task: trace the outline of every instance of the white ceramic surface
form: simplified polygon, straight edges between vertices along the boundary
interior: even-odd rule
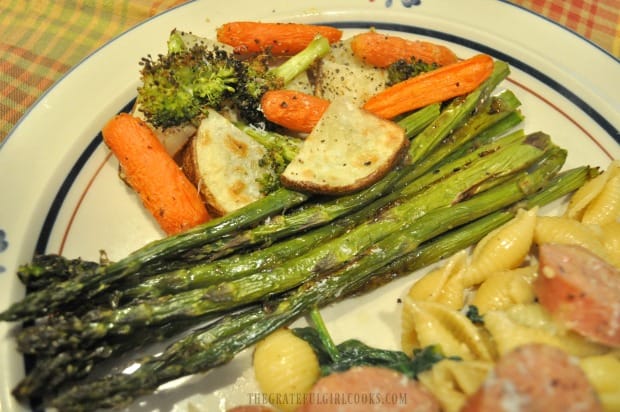
[[[512,89],[522,101],[526,131],[544,131],[569,152],[566,168],[584,164],[605,166],[614,158],[620,158],[619,132],[620,122],[620,64],[615,58],[567,30],[518,7],[500,1],[482,0],[385,1],[373,0],[254,1],[246,0],[230,2],[198,1],[173,9],[122,34],[74,68],[33,106],[0,147],[0,311],[25,293],[14,275],[18,265],[29,260],[34,251],[61,252],[70,257],[96,259],[102,248],[115,260],[162,234],[116,175],[116,163],[97,136],[102,124],[134,98],[139,78],[138,60],[144,55],[164,50],[167,35],[173,27],[211,37],[219,24],[232,20],[268,20],[336,24],[345,29],[345,37],[373,25],[382,30],[391,30],[403,36],[426,38],[452,47],[462,58],[482,51],[512,64],[512,74],[503,86]],[[257,393],[248,370],[250,357],[247,351],[228,365],[205,374],[165,385],[157,394],[140,399],[130,410],[185,411],[188,399],[206,411],[222,410],[235,404],[253,402],[250,396]],[[343,302],[325,311],[325,317],[336,341],[357,336],[370,344],[388,348],[397,346],[399,318],[397,299],[419,273],[386,286],[365,297]],[[26,410],[10,396],[10,390],[23,374],[23,358],[15,351],[12,336],[15,326],[5,323],[0,324],[0,412]],[[561,205],[545,208],[551,214]]]

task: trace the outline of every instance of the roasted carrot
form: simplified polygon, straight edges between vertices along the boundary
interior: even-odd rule
[[[401,59],[410,60],[412,59],[421,60],[428,63],[435,63],[442,66],[457,62],[457,57],[453,51],[447,47],[433,43],[419,40],[411,40],[396,36],[392,36],[378,33],[374,31],[370,31],[355,35],[351,41],[351,47],[354,54],[363,61],[376,67],[384,68]]]
[[[102,129],[103,139],[119,161],[127,182],[139,195],[144,205],[167,234],[175,234],[208,220],[209,215],[196,187],[191,183],[168,153],[163,145],[149,126],[141,120],[127,113],[116,115]]]
[[[303,132],[310,132],[319,120],[329,105],[329,101],[312,95],[297,91],[283,89],[265,92],[261,100],[261,107],[266,118],[274,123],[294,131]]]
[[[490,56],[483,54],[479,54],[472,57],[416,76],[396,84],[372,96],[362,107],[367,110],[383,118],[390,119],[400,114],[414,110],[433,103],[441,102],[472,91],[492,74],[494,63]]]
[[[409,79],[383,90],[369,99],[363,107],[370,112],[385,119],[391,119],[400,114],[442,101],[470,92],[480,85],[493,71],[493,60],[489,55],[480,54],[469,59],[454,63]],[[306,93],[290,90],[274,90],[264,94],[261,101],[261,107],[266,118],[274,123],[292,130],[302,132],[310,132],[329,105],[329,101]]]
[[[334,27],[295,23],[276,23],[241,21],[225,23],[217,29],[217,40],[233,47],[235,52],[242,54],[268,51],[274,55],[289,55],[294,54],[302,50],[319,34],[328,39],[330,43],[340,40],[342,36],[342,31]]]

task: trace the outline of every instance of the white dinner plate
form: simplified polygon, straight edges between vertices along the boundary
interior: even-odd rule
[[[452,47],[461,58],[481,52],[509,62],[513,71],[503,86],[512,89],[523,103],[526,131],[544,131],[569,152],[566,168],[586,164],[605,167],[613,158],[620,158],[620,86],[620,64],[614,57],[566,29],[511,4],[487,0],[398,0],[295,0],[240,0],[231,2],[197,1],[168,11],[120,35],[78,65],[39,99],[0,147],[0,311],[23,296],[24,290],[14,274],[19,264],[29,261],[35,252],[58,252],[68,256],[97,260],[102,249],[114,260],[163,235],[141,206],[135,195],[117,178],[117,164],[97,135],[104,122],[124,108],[135,96],[139,78],[139,58],[163,51],[170,30],[176,28],[212,37],[218,25],[233,20],[291,21],[332,24],[344,29],[345,37],[372,26],[382,31],[431,40]],[[249,403],[257,393],[249,372],[250,358],[248,350],[223,368],[167,385],[152,396],[141,398],[130,410],[185,411],[188,400],[207,411],[221,410],[239,403]],[[418,274],[412,274],[359,299],[345,301],[326,310],[325,317],[336,341],[357,337],[374,346],[397,348],[399,329],[398,297]],[[0,412],[27,410],[13,399],[9,391],[23,375],[25,361],[15,350],[12,335],[17,325],[4,323],[0,325]]]

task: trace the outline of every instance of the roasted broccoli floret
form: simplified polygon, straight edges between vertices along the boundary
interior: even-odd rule
[[[240,73],[244,72],[243,63],[230,57],[226,51],[218,49],[208,49],[199,44],[190,48],[160,55],[155,59],[149,56],[141,60],[142,68],[141,72],[142,82],[138,89],[137,103],[149,122],[158,127],[166,128],[184,123],[200,117],[208,107],[219,109],[224,101],[235,93]]]
[[[328,39],[318,37],[304,50],[275,67],[270,67],[270,56],[262,55],[241,60],[231,52],[207,42],[194,41],[189,46],[178,33],[173,31],[168,42],[168,52],[153,58],[149,56],[142,59],[142,83],[139,87],[137,101],[140,108],[149,122],[156,126],[164,128],[175,126],[187,122],[198,123],[208,107],[218,110],[226,105],[237,111],[241,119],[250,124],[267,123],[260,109],[260,99],[266,91],[281,88],[307,69],[319,58],[330,51]]]
[[[239,84],[233,100],[232,105],[238,112],[240,118],[245,122],[249,124],[261,124],[264,126],[269,126],[260,108],[260,103],[262,95],[269,90],[276,90],[284,87],[289,80],[285,79],[278,75],[277,69],[271,69],[269,65],[270,56],[265,55],[261,55],[245,61],[245,70],[244,75],[239,78]]]
[[[268,149],[266,154],[259,160],[259,165],[265,168],[269,171],[264,174],[256,180],[259,184],[261,193],[265,195],[270,193],[281,187],[281,182],[279,177],[287,166],[289,161],[283,157],[281,153],[273,149]]]
[[[388,73],[388,79],[387,84],[392,85],[418,75],[422,73],[434,70],[440,67],[437,63],[429,63],[416,59],[407,60],[401,59],[391,64],[387,69]]]

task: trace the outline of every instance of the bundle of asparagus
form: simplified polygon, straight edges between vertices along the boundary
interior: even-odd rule
[[[595,171],[585,167],[559,173],[567,154],[542,133],[525,134],[522,130],[506,133],[522,120],[517,99],[508,91],[491,95],[508,73],[507,64],[497,61],[493,75],[477,90],[444,106],[427,107],[400,121],[413,140],[403,163],[374,185],[355,194],[325,200],[283,189],[233,213],[186,232],[150,243],[117,262],[85,262],[52,255],[37,258],[20,269],[20,278],[33,291],[0,314],[0,321],[35,321],[17,334],[18,349],[36,359],[35,365],[13,391],[20,400],[43,398],[45,403],[64,411],[119,407],[173,379],[220,366],[274,330],[289,323],[316,306],[321,307],[380,284],[384,280],[410,272],[470,245],[514,215],[517,209],[545,204],[581,186]],[[81,382],[102,361],[136,347],[166,339],[188,330],[161,354],[136,361],[140,365],[133,372],[113,374],[87,382]],[[88,299],[89,305],[79,305],[81,299]]]

